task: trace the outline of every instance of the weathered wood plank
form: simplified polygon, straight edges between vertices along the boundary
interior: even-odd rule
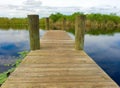
[[[42,39],[45,40],[50,40],[48,41],[53,40],[51,41],[56,40],[71,40],[71,39],[65,31],[56,30],[54,31],[50,30],[52,31],[47,32],[45,35],[45,37],[44,35]]]
[[[17,84],[11,83],[9,83],[6,85],[7,86],[2,88],[116,88],[115,84],[112,82],[74,82],[60,83],[40,83],[42,84],[38,83],[34,83],[30,82],[32,83],[15,83]]]
[[[53,31],[51,30],[46,33],[41,40],[41,50],[38,50],[32,51],[26,56],[22,62],[10,76],[7,81],[3,84],[1,88],[119,88],[119,86],[102,70],[87,54],[83,51],[78,51],[74,49],[74,41],[72,40],[71,39],[65,31]]]

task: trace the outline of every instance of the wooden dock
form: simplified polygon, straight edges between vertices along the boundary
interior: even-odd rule
[[[50,30],[52,31],[47,31],[40,41],[41,46],[40,50],[31,51],[23,60],[22,62],[10,76],[7,80],[2,86],[1,88],[119,88],[117,84],[97,65],[84,51],[74,49],[74,42],[65,31],[56,30],[56,31]]]

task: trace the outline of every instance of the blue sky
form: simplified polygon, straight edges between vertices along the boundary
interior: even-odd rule
[[[71,14],[75,12],[93,13],[104,13],[106,14],[115,13],[119,15],[120,15],[120,0],[1,0],[0,3],[0,16],[3,17],[3,16],[6,17],[26,17],[28,13],[29,14],[39,14],[40,17],[44,17],[48,16],[52,13],[60,12],[64,14]]]

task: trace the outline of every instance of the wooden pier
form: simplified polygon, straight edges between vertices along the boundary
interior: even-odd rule
[[[84,51],[80,50],[75,50],[74,45],[75,42],[69,36],[65,31],[56,30],[48,30],[42,38],[40,42],[40,50],[31,51],[23,60],[22,62],[16,69],[9,77],[5,83],[3,84],[1,88],[119,88],[117,84],[97,65]]]

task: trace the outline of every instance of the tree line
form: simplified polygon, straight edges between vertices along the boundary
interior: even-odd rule
[[[108,28],[112,29],[113,28],[120,28],[120,16],[118,16],[115,14],[111,14],[109,15],[97,13],[96,14],[92,13],[90,14],[86,14],[86,27],[89,28],[95,29],[99,29],[106,28],[104,29]],[[51,14],[50,17],[50,19],[52,19],[54,23],[55,26],[56,24],[56,27],[59,27],[62,22],[62,21],[65,17],[66,21],[67,28],[68,27],[74,27],[74,25],[75,17],[78,15],[84,14],[82,13],[78,13],[80,12],[76,13],[75,13],[71,15],[64,15],[59,13],[55,14]]]
[[[118,16],[114,14],[107,15],[105,14],[95,13],[97,14],[92,13],[90,14],[86,14],[86,27],[89,28],[96,29],[100,29],[105,28],[103,29],[110,28],[120,28],[120,16]],[[76,12],[78,13],[75,13],[71,15],[65,15],[60,13],[52,14],[49,16],[50,20],[50,27],[54,29],[60,29],[63,24],[62,23],[64,19],[65,21],[66,29],[74,28],[75,18],[78,15],[84,14],[82,13]],[[22,28],[27,28],[28,22],[27,23],[27,18],[12,18],[0,17],[0,28],[5,28],[6,26],[6,30],[8,28],[14,28],[18,27],[19,29]],[[43,29],[45,29],[45,18],[41,18],[40,21],[40,27]]]

